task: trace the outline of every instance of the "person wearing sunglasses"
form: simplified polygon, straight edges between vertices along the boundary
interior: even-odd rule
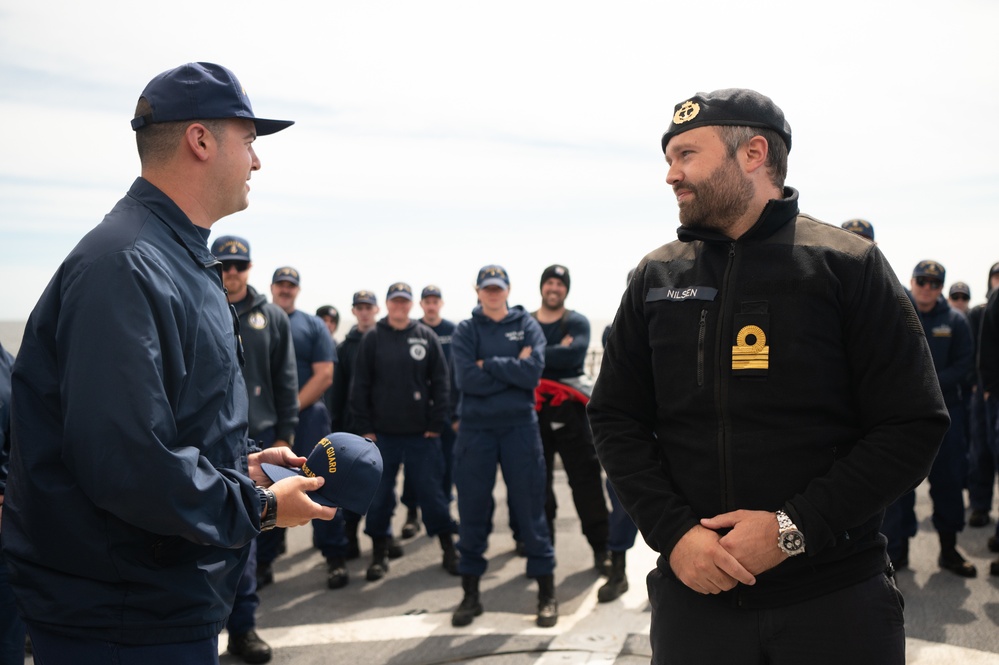
[[[965,559],[956,548],[958,534],[965,526],[965,509],[962,490],[967,476],[967,450],[963,392],[968,389],[966,380],[974,360],[973,345],[970,327],[965,316],[949,306],[942,292],[946,274],[945,268],[937,261],[925,260],[918,263],[912,273],[910,296],[928,343],[941,389],[951,422],[928,476],[933,510],[932,522],[940,541],[939,567],[963,577],[976,577],[976,567]],[[916,535],[915,493],[912,489],[887,508],[882,531],[888,539],[888,554],[896,570],[908,566],[909,539]]]
[[[948,304],[954,309],[961,312],[963,314],[968,315],[971,295],[969,286],[964,282],[955,282],[950,287],[948,293]]]

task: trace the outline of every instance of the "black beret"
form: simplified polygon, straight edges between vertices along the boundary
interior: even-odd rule
[[[672,120],[660,143],[664,152],[669,141],[672,137],[697,127],[717,125],[760,127],[770,129],[778,133],[783,139],[789,152],[791,148],[791,129],[779,107],[768,97],[749,89],[730,88],[707,93],[698,93],[693,97],[676,105]]]

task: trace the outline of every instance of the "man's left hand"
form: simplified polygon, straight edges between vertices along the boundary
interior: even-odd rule
[[[261,464],[266,463],[291,468],[299,468],[307,462],[307,458],[298,456],[288,447],[279,446],[268,448],[262,451],[248,456],[249,468],[249,476],[258,487],[268,487],[273,483],[260,468]]]
[[[779,531],[775,513],[764,511],[739,510],[700,520],[701,525],[712,530],[732,529],[720,539],[719,543],[751,573],[757,575],[778,565],[789,557],[778,548]]]

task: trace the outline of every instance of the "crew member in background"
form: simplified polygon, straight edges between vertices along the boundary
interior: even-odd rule
[[[608,510],[604,495],[600,464],[594,447],[585,407],[591,387],[585,376],[584,367],[590,339],[590,323],[581,313],[567,309],[565,303],[570,287],[569,269],[555,263],[544,270],[540,281],[541,307],[531,314],[539,323],[546,339],[544,372],[536,394],[540,406],[538,421],[546,462],[546,513],[550,534],[554,544],[557,503],[553,487],[555,455],[559,455],[568,480],[583,533],[593,551],[594,567],[604,574],[609,570],[608,535]]]
[[[273,302],[288,314],[295,353],[298,379],[299,422],[295,432],[294,449],[298,454],[307,457],[315,445],[331,431],[330,413],[322,399],[323,394],[332,384],[337,356],[329,331],[320,318],[297,309],[295,305],[301,289],[299,270],[286,266],[277,269],[272,276],[271,291]],[[339,589],[350,582],[346,566],[347,546],[344,511],[338,511],[332,521],[313,521],[313,546],[321,551],[326,560],[328,589]],[[275,530],[275,534],[267,534],[266,541],[261,540],[258,556],[260,568],[257,578],[265,584],[273,580],[272,562],[284,549],[284,532]]]
[[[291,447],[298,422],[298,380],[289,320],[284,311],[248,284],[252,266],[249,241],[237,236],[221,236],[212,245],[212,254],[221,261],[223,278],[228,301],[234,308],[240,321],[240,337],[244,357],[243,374],[248,396],[249,437],[261,448],[276,446]],[[257,591],[257,539],[251,542],[248,561],[238,585],[233,609],[226,626],[229,634],[228,651],[249,663],[266,663],[272,658],[272,648],[255,632],[255,613],[260,601]]]
[[[934,461],[928,477],[933,508],[932,520],[940,541],[939,567],[963,577],[976,577],[976,567],[961,555],[956,548],[957,535],[965,525],[965,512],[963,492],[968,472],[964,405],[962,394],[968,374],[974,363],[973,345],[969,326],[965,316],[951,308],[942,294],[945,277],[945,267],[934,261],[926,260],[918,263],[912,273],[910,294],[931,351],[938,380],[950,417],[950,425]],[[909,538],[916,536],[915,491],[910,489],[887,509],[882,530],[888,540],[888,553],[894,567],[898,569],[908,566]]]

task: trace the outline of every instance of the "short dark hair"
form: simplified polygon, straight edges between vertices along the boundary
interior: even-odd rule
[[[135,131],[138,154],[142,165],[150,165],[163,162],[171,156],[188,126],[196,123],[204,125],[213,135],[220,145],[224,139],[225,119],[202,119],[148,124]],[[135,117],[141,117],[152,113],[152,108],[146,97],[140,97],[135,110]]]
[[[742,126],[718,126],[720,138],[726,146],[730,157],[734,157],[739,147],[749,141],[756,136],[761,136],[768,142],[768,154],[766,164],[767,171],[773,184],[779,188],[783,188],[787,173],[788,149],[784,141],[778,133],[772,129]]]

